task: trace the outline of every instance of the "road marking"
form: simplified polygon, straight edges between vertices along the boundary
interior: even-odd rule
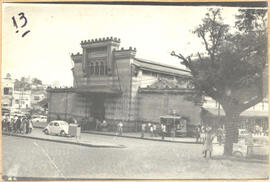
[[[59,168],[57,166],[54,161],[49,155],[43,148],[44,147],[42,147],[37,143],[34,141],[33,144],[39,148],[48,159],[51,165],[55,168],[59,175],[60,174],[65,180],[66,178]]]

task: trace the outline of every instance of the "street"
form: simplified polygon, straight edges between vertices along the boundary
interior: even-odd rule
[[[201,153],[202,145],[198,144],[191,144],[175,143],[152,141],[136,139],[96,135],[89,134],[88,137],[94,141],[118,143],[125,146],[125,148],[98,148],[51,142],[32,139],[27,139],[19,137],[7,136],[2,136],[3,172],[4,176],[25,177],[30,177],[34,179],[52,179],[56,178],[63,179],[157,179],[227,179],[268,178],[268,164],[263,163],[242,161],[217,158],[218,151],[214,152],[214,156],[212,160],[203,158]]]

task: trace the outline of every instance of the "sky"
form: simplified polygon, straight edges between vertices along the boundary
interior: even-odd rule
[[[71,69],[73,65],[70,56],[71,53],[83,52],[80,45],[81,40],[84,40],[107,37],[116,37],[121,39],[121,47],[127,48],[131,46],[137,49],[136,57],[150,60],[179,67],[182,67],[178,59],[169,54],[173,50],[186,56],[203,50],[200,39],[193,34],[192,30],[200,24],[209,7],[173,6],[106,5],[102,5],[46,4],[13,4],[3,3],[3,11],[2,68],[2,78],[9,72],[13,78],[27,77],[29,76],[41,79],[43,83],[50,84],[57,82],[64,86],[72,86],[73,81]],[[229,7],[231,8],[222,7],[222,14],[225,23],[233,25],[235,13],[237,12],[237,8]],[[27,20],[26,26],[22,27],[24,23],[24,16]],[[23,38],[22,35],[29,30],[29,32]],[[17,27],[13,24],[15,19]]]

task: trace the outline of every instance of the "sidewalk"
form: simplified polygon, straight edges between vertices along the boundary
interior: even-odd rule
[[[199,144],[197,143],[196,142],[196,138],[186,137],[165,137],[164,141],[163,139],[162,141],[161,136],[155,137],[151,137],[149,132],[144,134],[144,138],[141,138],[141,133],[139,132],[135,132],[123,133],[123,135],[122,136],[118,136],[115,132],[95,131],[89,130],[87,131],[81,131],[81,133],[85,133],[99,135],[114,136],[130,138],[139,139],[149,140],[156,141],[171,142],[178,143],[182,143]],[[34,127],[37,128],[43,128],[48,124],[46,123],[34,123]],[[218,143],[215,141],[214,139],[214,143]]]
[[[113,143],[111,143],[96,141],[91,140],[88,136],[84,136],[89,134],[81,134],[81,136],[80,138],[72,137],[66,137],[51,135],[45,135],[42,131],[41,129],[35,128],[31,134],[25,134],[11,133],[2,131],[2,135],[19,137],[23,137],[25,138],[41,140],[55,142],[63,143],[72,144],[83,146],[91,147],[110,148],[125,148],[125,146]]]
[[[150,133],[146,133],[144,134],[144,138],[141,138],[141,133],[139,132],[133,132],[123,133],[122,136],[117,135],[115,132],[95,131],[82,131],[82,133],[86,133],[100,135],[114,136],[130,138],[141,139],[146,140],[159,141],[166,142],[181,143],[198,144],[200,144],[196,142],[196,138],[186,137],[165,137],[163,141],[161,138],[161,136],[153,137],[152,137]],[[212,143],[217,143],[214,139],[214,142]]]

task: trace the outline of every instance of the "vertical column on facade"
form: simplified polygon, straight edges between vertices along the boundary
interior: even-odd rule
[[[86,48],[83,48],[83,52],[82,55],[83,59],[82,66],[84,74],[86,74],[87,71],[86,70],[87,54]]]

